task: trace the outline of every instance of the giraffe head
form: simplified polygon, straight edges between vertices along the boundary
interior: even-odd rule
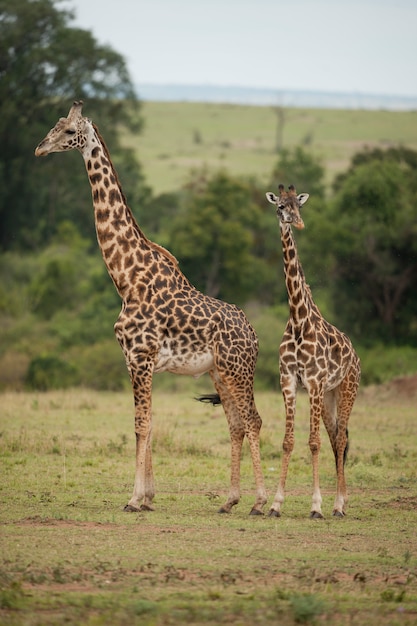
[[[269,202],[276,205],[276,209],[277,215],[281,223],[294,225],[297,229],[303,229],[305,226],[300,214],[300,208],[309,199],[309,194],[305,193],[297,194],[294,186],[290,184],[288,191],[285,191],[284,187],[281,183],[279,186],[279,196],[277,196],[272,192],[267,192],[266,196]]]
[[[82,117],[82,111],[83,101],[75,101],[68,114],[67,118],[60,118],[56,124],[39,144],[35,151],[35,156],[45,156],[52,152],[61,152],[76,149],[82,150],[86,142],[89,130],[93,131],[92,123],[86,118]]]

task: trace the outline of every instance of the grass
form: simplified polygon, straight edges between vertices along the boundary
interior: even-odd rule
[[[6,393],[2,395],[1,438],[0,625],[33,626],[61,623],[76,625],[144,624],[151,626],[194,624],[310,624],[382,625],[417,623],[417,539],[415,528],[417,502],[417,427],[415,419],[415,396],[407,398],[378,387],[362,390],[350,423],[351,445],[347,474],[350,497],[347,517],[341,521],[331,517],[334,492],[334,461],[324,432],[320,464],[325,520],[313,521],[308,518],[311,498],[311,471],[308,447],[308,405],[306,395],[299,395],[295,449],[290,468],[282,519],[248,517],[254,495],[249,451],[245,445],[242,461],[242,502],[226,517],[215,512],[226,495],[229,477],[229,439],[223,410],[195,403],[189,391],[154,392],[154,465],[157,488],[154,513],[125,514],[122,509],[132,490],[134,461],[133,411],[130,393],[99,393],[79,390],[45,393]],[[264,391],[255,397],[263,419],[262,440],[263,465],[270,503],[278,481],[284,410],[280,395]]]
[[[140,137],[132,139],[126,134],[123,139],[125,144],[133,148],[143,166],[147,181],[156,194],[178,189],[187,179],[192,168],[206,166],[213,170],[225,168],[233,175],[256,176],[262,184],[267,184],[276,161],[277,111],[272,107],[234,105],[230,104],[144,102],[143,107],[145,129]],[[304,109],[286,108],[283,129],[283,146],[289,148],[299,145],[305,146],[321,159],[325,167],[327,184],[331,183],[336,173],[346,170],[352,156],[366,146],[384,148],[394,145],[402,145],[417,150],[417,111],[404,112],[348,110]]]

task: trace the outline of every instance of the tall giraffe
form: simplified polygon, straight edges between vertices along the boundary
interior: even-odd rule
[[[259,435],[262,422],[255,405],[253,393],[253,380],[258,351],[258,342],[256,334],[243,312],[235,306],[204,295],[192,286],[180,270],[176,259],[167,250],[148,239],[140,229],[127,203],[107,148],[96,126],[82,115],[82,101],[75,101],[66,118],[61,118],[34,151],[37,156],[77,149],[82,153],[91,186],[98,243],[108,271],[122,300],[122,310],[114,326],[116,336],[123,350],[133,389],[135,408],[136,465],[133,495],[125,507],[126,511],[151,510],[155,491],[152,466],[151,437],[152,424],[151,401],[153,373],[167,371],[196,377],[209,372],[226,414],[231,438],[231,484],[228,497],[220,512],[229,512],[240,499],[240,459],[243,440],[246,434],[249,442],[256,485],[256,498],[251,514],[261,514],[266,498],[260,458]]]
[[[286,420],[281,473],[278,487],[269,515],[279,517],[281,513],[281,507],[284,500],[284,491],[290,458],[294,445],[294,426],[297,384],[302,384],[308,391],[310,403],[310,430],[309,445],[312,457],[313,479],[313,494],[310,518],[323,518],[321,507],[322,499],[319,484],[320,421],[322,417],[331,443],[336,463],[337,485],[333,516],[344,517],[347,498],[344,468],[348,446],[348,422],[358,389],[360,376],[360,362],[350,340],[347,336],[325,320],[314,302],[299,259],[291,225],[302,230],[304,225],[299,208],[308,200],[309,194],[297,194],[293,185],[286,192],[280,184],[278,197],[272,191],[266,194],[268,201],[275,205],[279,221],[284,263],[285,280],[288,294],[290,314],[280,347],[280,382],[286,410]]]

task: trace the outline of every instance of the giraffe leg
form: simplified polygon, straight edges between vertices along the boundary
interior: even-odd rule
[[[145,493],[142,505],[141,506],[141,510],[153,510],[152,502],[155,494],[155,488],[153,472],[152,459],[152,428],[151,428],[147,442],[145,462]]]
[[[342,517],[345,515],[347,502],[347,492],[344,467],[348,448],[348,425],[349,419],[358,390],[359,380],[356,367],[352,367],[340,385],[337,404],[338,424],[335,442],[335,454],[337,477],[337,486],[333,512],[333,516]]]
[[[256,501],[251,511],[252,515],[262,514],[262,509],[267,499],[262,472],[260,455],[259,434],[262,422],[255,405],[253,395],[249,402],[243,397],[245,392],[238,393],[232,385],[227,386],[220,378],[218,372],[213,372],[211,375],[216,389],[221,399],[228,423],[231,441],[231,484],[228,498],[225,504],[218,511],[222,513],[227,513],[240,501],[240,467],[242,446],[245,433],[248,438],[251,453],[256,485]],[[250,407],[249,413],[246,406]]]
[[[341,434],[343,437],[343,432],[347,433],[346,427],[341,424],[338,419],[338,404],[340,396],[340,387],[324,394],[323,413],[323,421],[327,431],[334,455],[336,464],[336,469],[337,477],[341,476],[341,480],[337,479],[338,484],[333,513],[334,516],[343,517],[345,513],[346,493],[346,487],[344,479],[344,470],[343,466],[347,448],[347,437],[345,443],[342,442],[343,452],[339,456],[338,449],[340,444]],[[338,457],[343,459],[342,468],[342,472],[340,475],[340,468],[338,464]],[[338,429],[342,429],[340,435]]]
[[[322,519],[323,516],[321,508],[322,500],[319,482],[319,454],[321,445],[320,434],[320,429],[321,417],[323,413],[323,390],[312,386],[309,390],[310,402],[310,430],[309,445],[312,457],[313,483],[313,488],[312,505],[310,515],[311,519]]]
[[[286,414],[285,433],[282,446],[283,452],[280,477],[277,491],[268,516],[277,517],[281,517],[281,509],[284,499],[285,487],[289,464],[294,445],[294,426],[296,402],[296,386],[293,377],[281,374],[281,386],[285,407]]]
[[[244,436],[244,428],[239,413],[227,388],[222,382],[212,375],[213,382],[218,393],[227,419],[229,429],[231,444],[231,479],[229,493],[226,503],[220,507],[218,513],[229,513],[233,507],[240,501],[240,467],[241,453]]]
[[[250,512],[251,515],[263,515],[263,508],[267,501],[267,496],[263,477],[260,452],[260,432],[262,421],[255,405],[254,399],[252,396],[252,406],[249,419],[249,424],[245,427],[245,432],[248,439],[251,453],[252,462],[256,485],[256,500]]]
[[[151,406],[152,372],[150,364],[139,369],[129,366],[133,387],[135,406],[136,463],[134,487],[132,496],[124,510],[128,512],[144,510],[153,510],[152,502],[155,492],[152,465],[151,438],[152,425]]]
[[[323,415],[322,413],[323,422],[326,428],[332,448],[334,454],[336,455],[336,446],[337,424],[337,407],[338,387],[324,394],[323,403]]]

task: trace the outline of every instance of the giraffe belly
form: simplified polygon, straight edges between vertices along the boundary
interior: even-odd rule
[[[207,350],[181,353],[181,351],[174,348],[169,343],[165,343],[161,347],[154,370],[156,373],[165,371],[173,373],[198,377],[212,369],[214,364],[213,354]]]

